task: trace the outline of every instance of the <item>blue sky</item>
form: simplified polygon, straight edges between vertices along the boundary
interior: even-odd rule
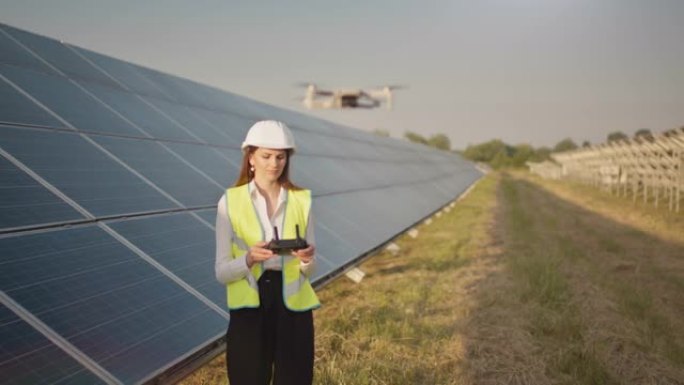
[[[447,133],[456,149],[495,138],[514,144],[553,145],[565,137],[581,141],[602,142],[609,132],[619,130],[630,134],[643,127],[657,132],[684,125],[684,0],[543,0],[395,1],[198,1],[0,0],[0,21],[122,59],[212,85],[245,96],[368,131],[379,127],[400,138],[408,130],[427,135]],[[307,111],[295,99],[304,93],[293,84],[307,80],[328,87],[369,87],[387,84],[406,84],[410,88],[396,92],[395,110],[345,111]]]

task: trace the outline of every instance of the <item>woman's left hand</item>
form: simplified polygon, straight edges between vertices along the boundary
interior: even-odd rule
[[[309,245],[307,248],[294,251],[292,251],[292,255],[300,259],[302,262],[307,263],[311,262],[313,258],[315,253],[315,249],[314,245]]]

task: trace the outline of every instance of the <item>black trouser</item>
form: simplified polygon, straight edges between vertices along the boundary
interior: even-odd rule
[[[282,272],[266,270],[258,281],[260,300],[260,307],[256,309],[231,310],[229,326],[227,332],[227,347],[226,354],[228,377],[231,385],[269,385],[273,379],[273,385],[310,385],[313,379],[314,335],[312,311],[298,312],[290,311],[284,306],[282,288]]]

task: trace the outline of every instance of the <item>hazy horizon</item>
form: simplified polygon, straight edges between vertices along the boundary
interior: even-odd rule
[[[408,130],[427,136],[443,132],[450,137],[453,149],[498,138],[510,144],[529,143],[535,146],[552,146],[567,136],[580,145],[584,140],[601,143],[611,131],[621,131],[629,135],[644,127],[659,132],[684,125],[684,24],[684,2],[675,0],[638,1],[600,0],[512,0],[349,3],[303,1],[287,5],[273,1],[235,5],[218,1],[165,1],[96,3],[84,0],[0,2],[2,13],[1,22],[131,62],[187,78],[260,101],[368,131],[381,128],[399,139]],[[298,82],[313,82],[329,88],[359,88],[393,84],[409,85],[395,93],[395,110],[306,110],[295,98],[302,98],[304,90],[293,85]]]

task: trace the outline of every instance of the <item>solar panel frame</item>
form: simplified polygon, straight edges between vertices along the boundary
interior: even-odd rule
[[[225,331],[227,318],[176,284],[165,274],[147,263],[134,252],[98,226],[90,225],[66,229],[60,229],[0,239],[0,246],[3,268],[0,272],[0,290],[93,360],[125,383],[138,382],[147,376],[150,366],[157,367],[170,364],[180,355],[190,353],[199,343],[204,343]],[[141,348],[140,343],[145,341],[149,347]],[[173,345],[177,351],[170,351]]]
[[[44,226],[56,223],[72,222],[87,219],[83,215],[28,175],[15,165],[4,157],[0,157],[0,186],[4,186],[0,190],[0,228],[0,232],[10,231],[40,225]]]
[[[101,102],[106,105],[139,131],[136,136],[160,139],[193,142],[200,142],[200,139],[186,129],[148,105],[142,98],[138,98],[137,95],[118,89],[80,81],[79,85],[91,93]]]
[[[158,192],[151,186],[94,146],[79,134],[49,130],[31,130],[19,127],[5,126],[0,132],[0,147],[56,188],[65,194],[89,213],[90,218],[101,217],[177,209],[182,207]]]
[[[104,380],[100,378],[14,313],[4,304],[0,304],[0,340],[2,344],[0,351],[0,373],[4,374],[3,383],[9,385],[17,385],[30,384],[35,385],[80,384],[107,384]]]
[[[144,100],[159,110],[169,118],[196,136],[201,142],[214,145],[229,146],[235,146],[236,144],[233,138],[222,130],[210,124],[207,120],[203,118],[191,107],[164,100],[146,96]]]
[[[64,77],[57,75],[50,75],[39,71],[27,70],[16,67],[0,64],[0,74],[37,100],[53,113],[60,116],[63,122],[68,122],[67,127],[81,131],[107,133],[118,135],[141,137],[145,135],[138,129],[119,116],[109,108],[88,94],[76,83]]]
[[[144,176],[154,184],[166,192],[184,207],[206,206],[215,203],[223,190],[223,186],[209,177],[202,171],[196,168],[184,159],[171,151],[160,141],[144,141],[125,138],[98,136],[92,136],[92,139]]]
[[[45,110],[31,101],[28,96],[17,89],[0,73],[0,100],[3,100],[0,109],[1,123],[12,124],[20,124],[60,128],[66,127],[66,125],[57,119]]]
[[[15,66],[32,68],[44,72],[55,74],[58,74],[52,68],[41,59],[20,45],[14,37],[5,31],[6,25],[0,23],[0,52],[6,53],[0,56],[0,63],[10,64]]]
[[[205,268],[212,265],[214,261],[215,233],[213,227],[209,227],[185,211],[181,213],[168,213],[159,215],[106,222],[109,226],[181,279],[186,282],[218,306],[225,307],[225,288],[215,284],[215,278],[213,270]],[[182,249],[185,253],[179,254]]]
[[[175,100],[172,96],[165,93],[151,80],[143,75],[135,65],[127,62],[76,46],[64,44],[77,55],[87,61],[92,65],[98,68],[104,73],[118,83],[122,88],[139,95],[150,96],[173,102]]]
[[[53,39],[47,39],[37,35],[15,28],[5,25],[0,26],[8,35],[12,37],[17,44],[34,52],[39,57],[41,62],[45,63],[50,67],[59,71],[63,74],[79,79],[83,79],[93,81],[112,86],[117,87],[117,83],[81,58],[63,44]]]
[[[0,168],[13,170],[8,175],[16,189],[24,185],[78,213],[78,217],[38,223],[39,219],[0,235],[0,248],[12,239],[48,247],[35,239],[60,234],[71,235],[93,228],[99,236],[54,238],[76,247],[103,238],[139,267],[123,273],[108,267],[120,285],[136,277],[136,271],[156,272],[160,284],[146,286],[143,294],[127,293],[128,303],[116,298],[106,301],[91,299],[91,309],[109,309],[98,315],[63,303],[89,290],[87,282],[73,282],[64,277],[64,268],[80,269],[94,261],[77,256],[64,265],[38,271],[40,292],[10,286],[8,294],[56,330],[53,337],[67,336],[74,349],[112,369],[112,382],[132,383],[170,377],[189,361],[191,367],[220,351],[227,316],[221,296],[224,287],[208,287],[213,271],[213,253],[209,252],[219,196],[236,179],[242,156],[240,146],[249,126],[258,119],[279,119],[291,126],[299,147],[293,161],[293,181],[313,191],[318,265],[311,282],[320,286],[450,201],[481,175],[477,170],[457,156],[390,138],[382,138],[317,118],[282,109],[198,83],[0,24],[0,50],[12,57],[0,56],[0,88],[22,112],[7,113],[0,109],[0,117],[11,121],[0,125]],[[103,331],[94,326],[103,321],[102,314],[113,314],[127,306],[143,306],[145,299],[158,294],[155,290],[178,293],[202,310],[186,337],[193,340],[163,340],[151,335],[148,343],[131,346],[128,353],[92,342],[103,341],[104,345],[130,341],[131,335],[146,335],[175,308],[157,302],[158,310],[136,320],[125,330]],[[44,257],[38,255],[23,261],[7,259],[8,272],[21,276]],[[184,266],[181,250],[188,248],[190,254],[202,254],[196,265]],[[165,222],[192,224],[175,230],[159,229]],[[129,355],[152,358],[136,360],[133,368],[122,369]],[[211,317],[215,329],[200,325]],[[86,337],[75,334],[77,329],[92,331]],[[168,342],[177,347],[164,351],[162,342]],[[2,278],[2,285],[8,285],[18,278]],[[63,101],[79,102],[79,111]],[[11,253],[23,253],[22,249],[10,247]],[[94,254],[95,262],[107,256]],[[182,245],[184,228],[188,244]],[[162,359],[155,355],[170,353]]]

